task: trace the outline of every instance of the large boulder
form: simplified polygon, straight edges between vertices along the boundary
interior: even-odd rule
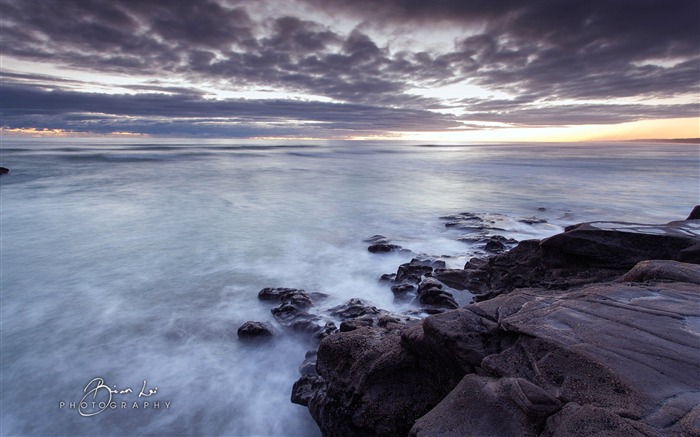
[[[293,386],[292,401],[307,406],[325,436],[395,436],[406,435],[417,418],[425,414],[444,398],[459,380],[459,376],[447,371],[440,364],[419,360],[417,356],[401,345],[401,324],[390,324],[383,328],[364,327],[326,337],[320,343],[315,374],[305,375]]]

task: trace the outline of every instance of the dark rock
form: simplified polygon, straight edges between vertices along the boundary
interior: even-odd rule
[[[408,264],[415,265],[428,266],[434,269],[441,268],[445,268],[446,264],[444,260],[437,259],[429,256],[422,255],[412,259]]]
[[[519,222],[532,225],[537,224],[547,223],[547,220],[535,217],[526,217],[528,218],[523,218],[517,221],[519,221]]]
[[[287,302],[271,309],[271,312],[275,319],[283,325],[293,330],[313,334],[318,334],[322,327],[319,324],[321,321],[320,317],[306,312],[303,307],[300,307],[292,303]]]
[[[338,332],[338,328],[333,321],[329,321],[315,334],[315,338],[319,340],[324,338],[327,336],[334,334]]]
[[[424,305],[429,305],[438,308],[455,309],[459,307],[451,293],[435,288],[429,288],[420,293],[419,294],[419,302]]]
[[[9,169],[4,167],[0,167],[0,175],[8,174],[10,171]]]
[[[395,280],[396,274],[394,273],[390,273],[392,274],[385,274],[381,275],[380,280],[382,282],[392,282]]]
[[[372,253],[385,253],[394,252],[407,253],[411,251],[395,244],[392,244],[388,238],[382,235],[376,235],[363,241],[371,244],[367,250]]]
[[[307,308],[312,306],[315,300],[321,300],[328,297],[326,294],[318,292],[307,292],[302,289],[277,287],[279,288],[263,288],[258,294],[258,299],[265,301],[269,301],[285,303],[292,303]]]
[[[653,280],[665,280],[681,282],[687,282],[696,284],[700,284],[700,265],[668,260],[650,260],[643,261],[634,266],[630,271],[621,277],[618,281],[623,282],[643,282]]]
[[[625,273],[637,263],[649,259],[666,259],[700,263],[700,238],[690,221],[680,221],[662,225],[642,225],[619,223],[586,223],[575,225],[565,232],[541,241],[525,240],[509,251],[481,261],[471,260],[465,266],[465,276],[459,280],[463,287],[478,295],[476,300],[482,300],[517,288],[538,287],[565,289],[590,283],[612,280]]]
[[[458,306],[451,293],[442,290],[442,285],[436,278],[425,278],[419,285],[417,291],[418,299],[421,304],[441,308],[453,309],[458,308]]]
[[[499,241],[495,240],[491,240],[486,243],[486,244],[484,248],[486,251],[493,252],[501,252],[506,249],[506,248],[505,244]]]
[[[346,332],[354,330],[359,328],[366,327],[372,327],[375,323],[375,319],[371,317],[364,317],[358,318],[348,320],[341,322],[340,327],[340,332]]]
[[[368,251],[372,253],[385,253],[392,252],[405,251],[407,250],[398,245],[386,243],[380,243],[378,244],[374,244],[368,247]]]
[[[629,285],[622,283],[591,284],[568,292],[539,289],[526,289],[427,318],[420,322],[391,329],[360,327],[321,340],[315,374],[304,375],[294,386],[293,401],[307,406],[325,435],[353,436],[376,435],[406,435],[409,428],[414,436],[546,435],[551,436],[581,436],[609,430],[614,435],[697,435],[698,415],[700,333],[695,322],[700,316],[697,284],[674,282]]]
[[[651,259],[676,259],[680,251],[700,242],[700,238],[692,229],[688,229],[685,221],[660,225],[640,225],[623,223],[594,222],[581,224],[571,230],[543,240],[541,244],[543,262],[552,267],[566,266],[593,267],[607,267],[614,266],[618,269],[628,269],[641,261]]]
[[[273,334],[271,326],[266,323],[262,322],[251,321],[247,321],[237,329],[237,336],[242,340],[253,339],[251,338],[269,337]]]
[[[477,214],[469,212],[465,212],[460,214],[450,215],[441,217],[439,218],[443,220],[456,221],[477,221],[479,222],[484,221]]]
[[[424,265],[419,263],[406,263],[399,266],[395,279],[395,282],[400,284],[404,282],[409,283],[417,284],[420,282],[423,275],[431,273],[433,271],[433,267],[428,265]]]
[[[451,288],[458,290],[463,290],[468,288],[468,274],[462,269],[435,269],[432,273],[432,277]]]
[[[420,363],[414,355],[401,346],[399,331],[376,328],[360,328],[328,337],[321,341],[318,352],[317,375],[308,375],[299,379],[293,387],[292,402],[307,406],[325,436],[392,436],[407,435],[415,419],[426,413],[440,401],[459,380],[453,375],[443,369],[438,361]]]
[[[316,373],[317,350],[310,350],[305,354],[305,359],[302,363],[299,368],[299,372],[302,376],[314,374]]]
[[[416,422],[409,435],[413,437],[431,437],[435,436],[448,437],[483,436],[538,436],[548,416],[560,409],[561,403],[556,397],[534,384],[522,378],[492,378],[474,375],[467,375],[448,396],[433,409]]]
[[[395,297],[401,297],[409,293],[414,291],[418,288],[413,284],[403,283],[391,286],[391,290]]]
[[[258,300],[281,302],[283,296],[290,294],[299,293],[305,293],[305,291],[300,289],[290,288],[285,288],[280,287],[276,288],[263,288],[258,294]]]
[[[693,209],[689,215],[686,219],[687,220],[700,220],[700,205],[696,205]]]
[[[361,299],[353,298],[344,304],[334,307],[329,310],[329,314],[334,317],[344,320],[355,318],[367,315],[376,315],[380,314],[380,310],[364,301]]]

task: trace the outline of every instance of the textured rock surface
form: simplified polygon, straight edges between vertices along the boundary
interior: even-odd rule
[[[576,429],[609,430],[614,433],[638,432],[642,435],[667,435],[700,433],[700,334],[697,322],[700,318],[700,292],[695,284],[675,282],[638,284],[612,283],[590,285],[564,293],[540,289],[521,290],[487,301],[427,318],[414,325],[395,324],[388,328],[360,328],[326,337],[318,350],[317,374],[304,376],[295,386],[296,401],[307,405],[326,436],[405,435],[414,423],[412,436],[563,435]],[[580,421],[587,423],[583,429],[576,423]]]
[[[440,293],[443,284],[457,290],[468,289],[483,293],[480,302],[415,321],[358,313],[346,328],[321,340],[315,366],[307,364],[293,389],[292,400],[308,407],[325,436],[482,436],[486,435],[557,436],[679,435],[700,436],[700,266],[680,261],[700,262],[700,221],[689,220],[660,225],[598,223],[577,225],[548,240],[522,242],[510,252],[484,259],[472,259],[462,271],[412,261],[398,270],[394,283],[416,286],[416,293]],[[462,214],[447,226],[470,226],[481,219]]]
[[[675,260],[700,264],[700,220],[687,220],[673,222],[663,225],[647,225],[605,222],[585,223],[570,227],[567,231],[541,241],[531,240],[523,241],[511,251],[485,259],[474,259],[467,263],[463,271],[438,271],[434,276],[441,280],[443,276],[456,287],[462,287],[475,293],[478,299],[485,299],[517,288],[538,287],[565,289],[590,283],[612,280],[623,274],[639,262],[646,260]]]

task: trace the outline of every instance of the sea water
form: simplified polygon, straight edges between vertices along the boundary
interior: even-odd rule
[[[446,227],[441,216],[465,212],[487,214],[497,222],[498,233],[518,240],[550,236],[571,223],[593,220],[663,223],[684,218],[700,198],[698,145],[621,143],[559,144],[420,145],[403,143],[206,141],[202,140],[2,139],[0,163],[12,171],[0,179],[0,243],[1,315],[0,434],[5,435],[74,435],[311,436],[320,434],[305,408],[290,403],[290,393],[309,342],[276,324],[270,313],[271,305],[257,300],[257,292],[263,287],[293,287],[328,293],[321,310],[358,297],[388,311],[409,311],[413,304],[395,302],[388,286],[377,281],[381,274],[394,272],[411,254],[370,254],[364,240],[378,233],[415,252],[444,257],[450,267],[460,267],[481,248],[458,240],[461,231]],[[235,330],[246,320],[268,321],[276,332],[271,341],[253,345],[239,342]],[[547,221],[530,225],[519,220],[533,217]]]

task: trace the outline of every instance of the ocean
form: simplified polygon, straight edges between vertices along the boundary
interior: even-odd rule
[[[1,139],[0,164],[11,171],[0,178],[0,270],[1,310],[0,434],[10,436],[139,436],[143,435],[214,436],[312,436],[320,434],[306,409],[290,402],[291,387],[310,344],[304,337],[287,332],[273,321],[269,304],[256,298],[263,287],[295,287],[329,294],[321,305],[327,309],[356,296],[388,311],[403,312],[416,308],[411,302],[395,302],[388,286],[377,279],[415,256],[403,253],[371,254],[364,240],[378,233],[415,253],[442,257],[450,267],[461,267],[470,257],[484,254],[478,245],[460,240],[460,230],[448,227],[440,217],[468,211],[490,217],[495,224],[490,232],[519,240],[547,237],[574,223],[594,220],[663,223],[684,218],[700,200],[700,150],[697,145],[638,143],[431,145],[392,142],[293,142],[216,140],[96,139]],[[271,341],[258,344],[240,343],[236,329],[248,319],[271,323],[276,331]],[[458,300],[468,303],[470,295],[464,291]]]

